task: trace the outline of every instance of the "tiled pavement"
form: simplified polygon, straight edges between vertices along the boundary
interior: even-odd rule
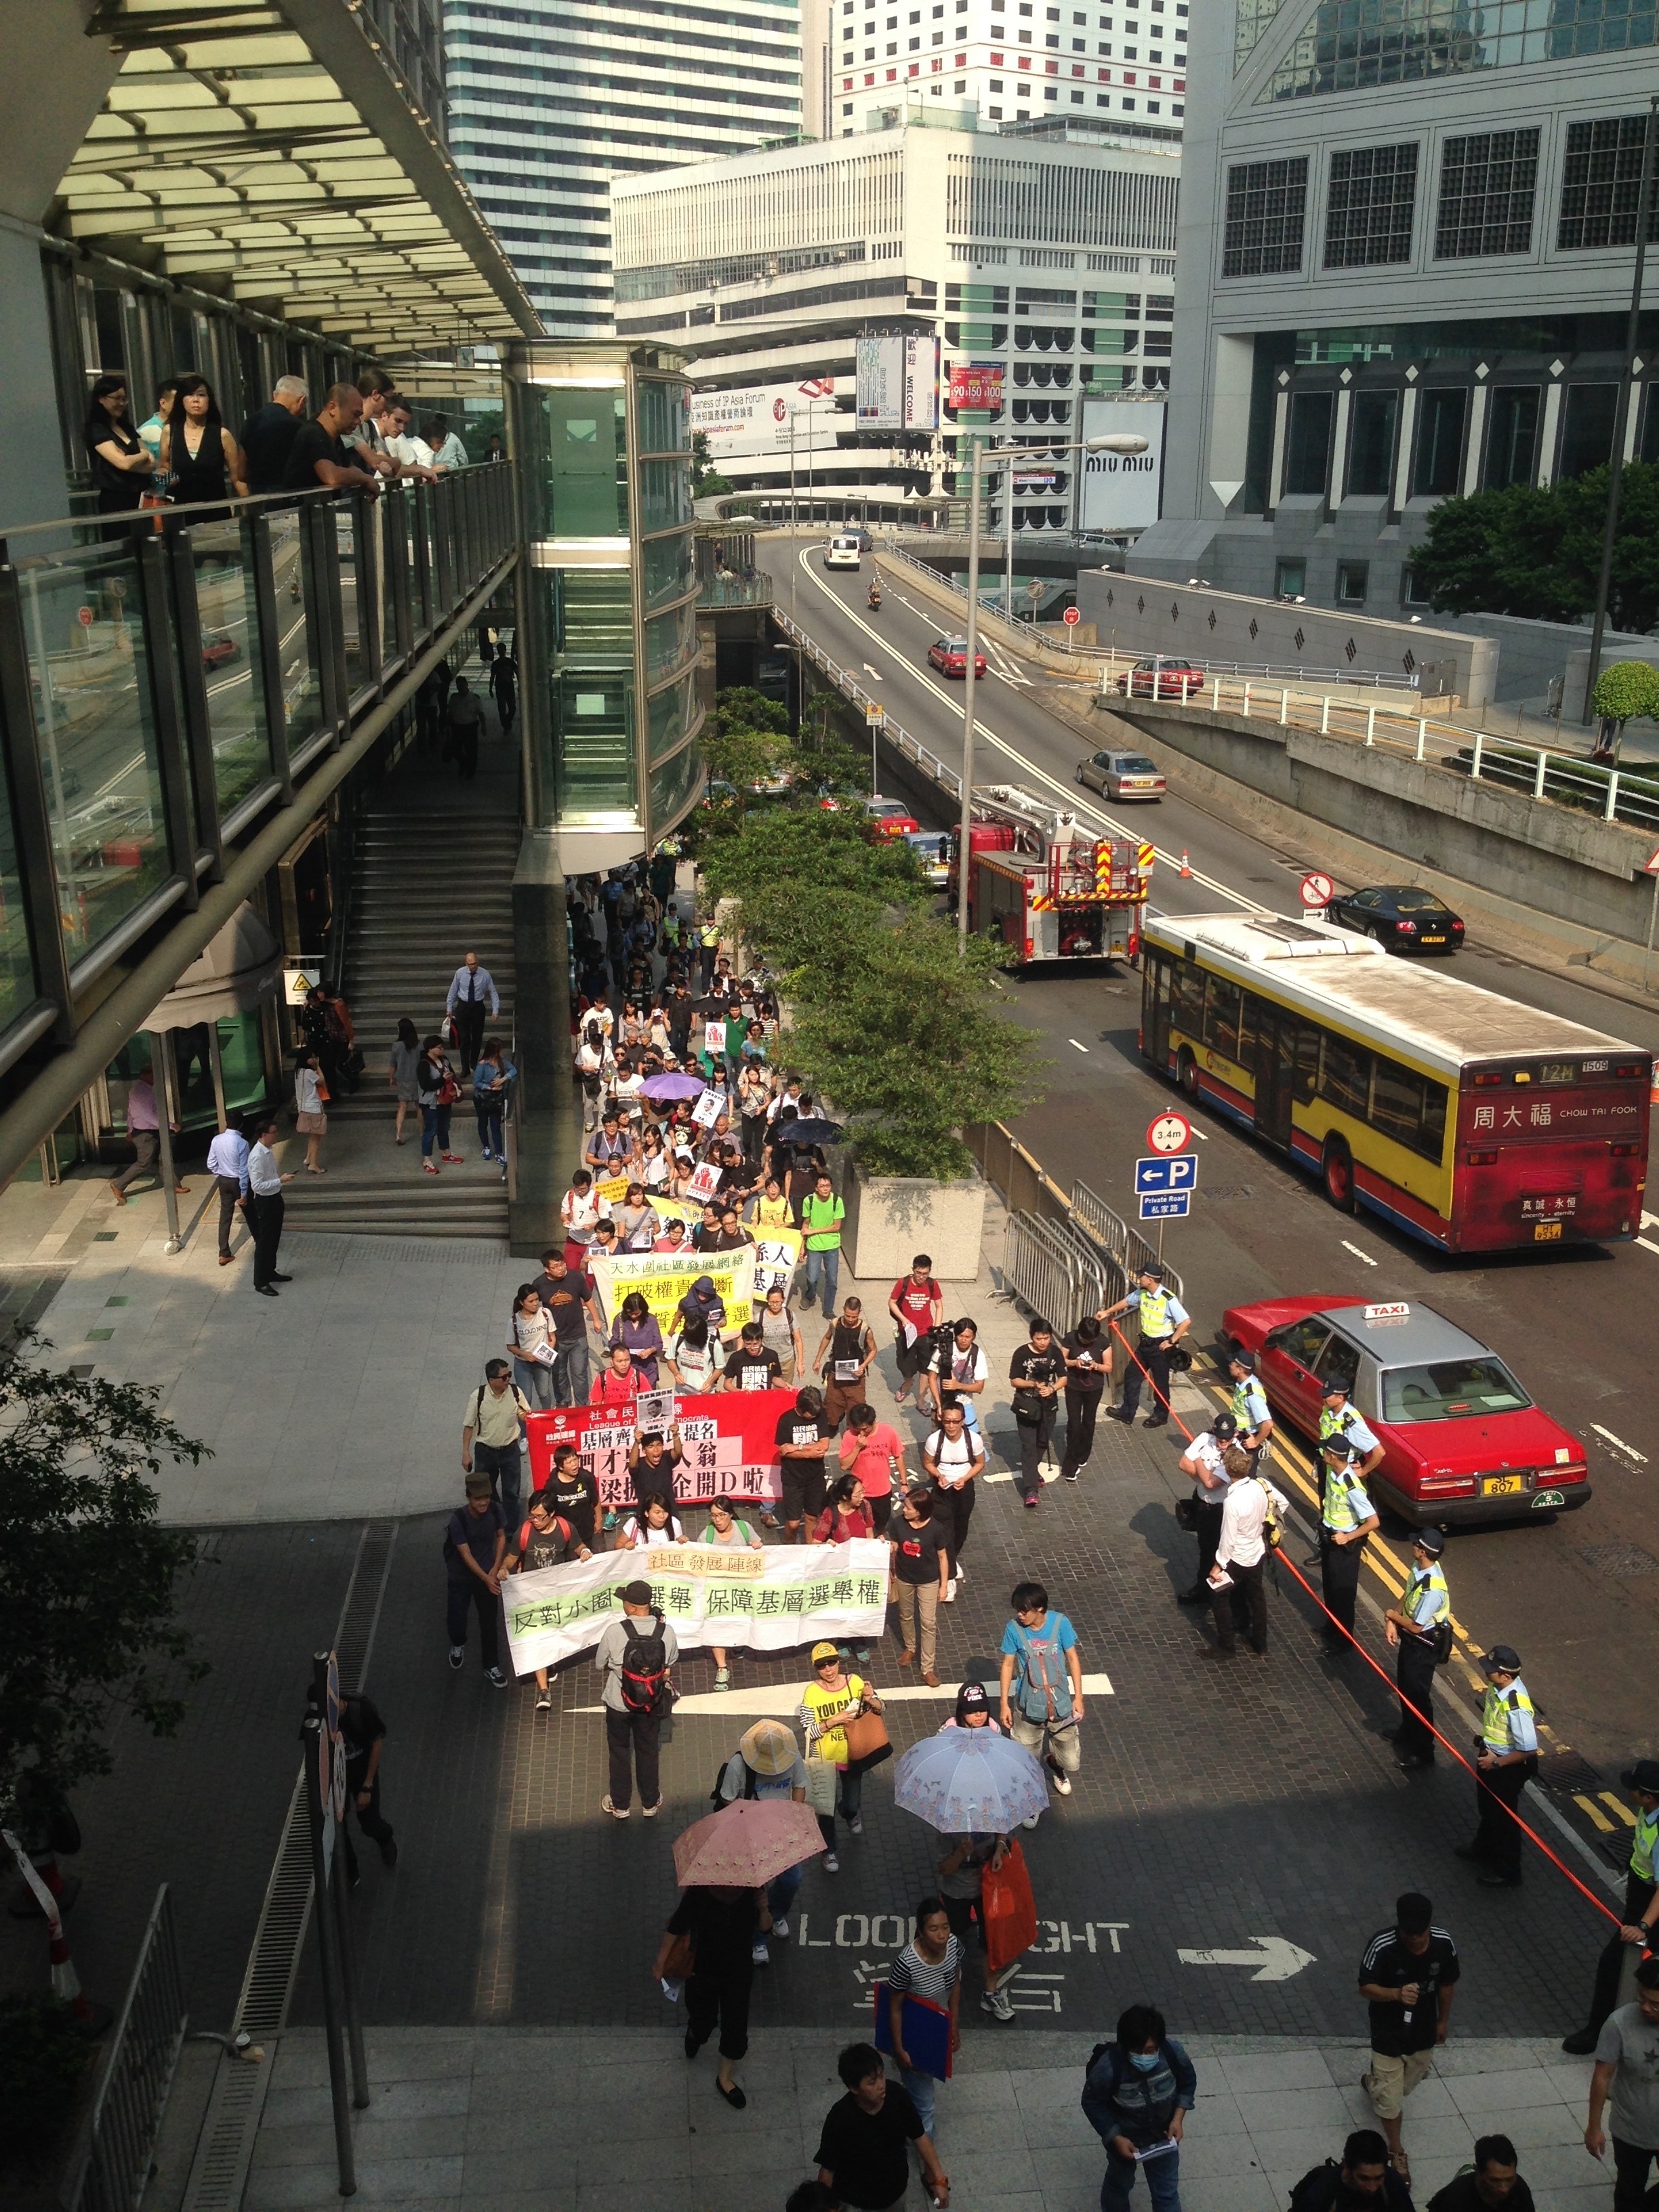
[[[611,2212],[623,2201],[657,2212],[779,2212],[790,2189],[811,2174],[822,2116],[841,2091],[833,2064],[841,2038],[818,2031],[760,2031],[739,2069],[750,2104],[735,2114],[714,2094],[708,2053],[688,2068],[677,2034],[665,2023],[653,2032],[379,2031],[368,2037],[374,2101],[355,2125],[360,2201],[419,2205],[423,2212]],[[1092,2036],[1013,2031],[966,2035],[957,2077],[938,2093],[938,2141],[955,2212],[1084,2212],[1097,2198],[1104,2158],[1078,2102]],[[1189,2039],[1200,2093],[1181,2155],[1184,2212],[1280,2212],[1293,2183],[1370,2118],[1355,2080],[1364,2059],[1359,2045],[1195,2035]],[[1476,2135],[1502,2130],[1516,2142],[1540,2212],[1601,2212],[1608,2184],[1581,2143],[1587,2062],[1563,2062],[1552,2045],[1498,2039],[1449,2047],[1407,2110],[1419,2207],[1469,2158]],[[322,2038],[314,2033],[285,2037],[276,2060],[245,2212],[321,2212],[337,2203]],[[929,2199],[913,2180],[907,2212],[922,2212]]]

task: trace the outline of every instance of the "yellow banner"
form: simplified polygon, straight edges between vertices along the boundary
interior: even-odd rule
[[[726,1330],[738,1329],[751,1317],[754,1302],[756,1248],[747,1246],[726,1253],[644,1254],[589,1257],[588,1265],[609,1326],[623,1299],[635,1290],[643,1294],[666,1340],[676,1328],[676,1308],[701,1276],[709,1276],[726,1308]]]

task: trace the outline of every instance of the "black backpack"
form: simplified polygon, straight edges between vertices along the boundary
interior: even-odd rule
[[[728,1759],[717,1771],[710,1795],[711,1804],[717,1811],[729,1802],[722,1794],[722,1786],[729,1762]],[[741,1795],[744,1800],[756,1799],[757,1778],[755,1771],[744,1760],[744,1786]]]
[[[667,1703],[667,1662],[661,1613],[653,1611],[651,1630],[641,1633],[631,1618],[623,1619],[626,1644],[623,1663],[618,1671],[620,1692],[626,1712],[655,1716],[665,1710]]]

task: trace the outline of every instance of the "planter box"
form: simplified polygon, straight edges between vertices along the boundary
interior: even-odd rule
[[[987,1185],[976,1176],[944,1184],[925,1178],[870,1176],[855,1168],[845,1188],[844,1243],[851,1272],[860,1282],[894,1281],[908,1271],[916,1252],[929,1253],[935,1277],[945,1283],[972,1284],[980,1273]]]

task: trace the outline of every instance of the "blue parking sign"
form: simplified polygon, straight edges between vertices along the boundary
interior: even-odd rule
[[[1141,1158],[1135,1162],[1134,1188],[1138,1194],[1189,1191],[1196,1188],[1198,1159],[1195,1154],[1185,1153],[1170,1156]]]

